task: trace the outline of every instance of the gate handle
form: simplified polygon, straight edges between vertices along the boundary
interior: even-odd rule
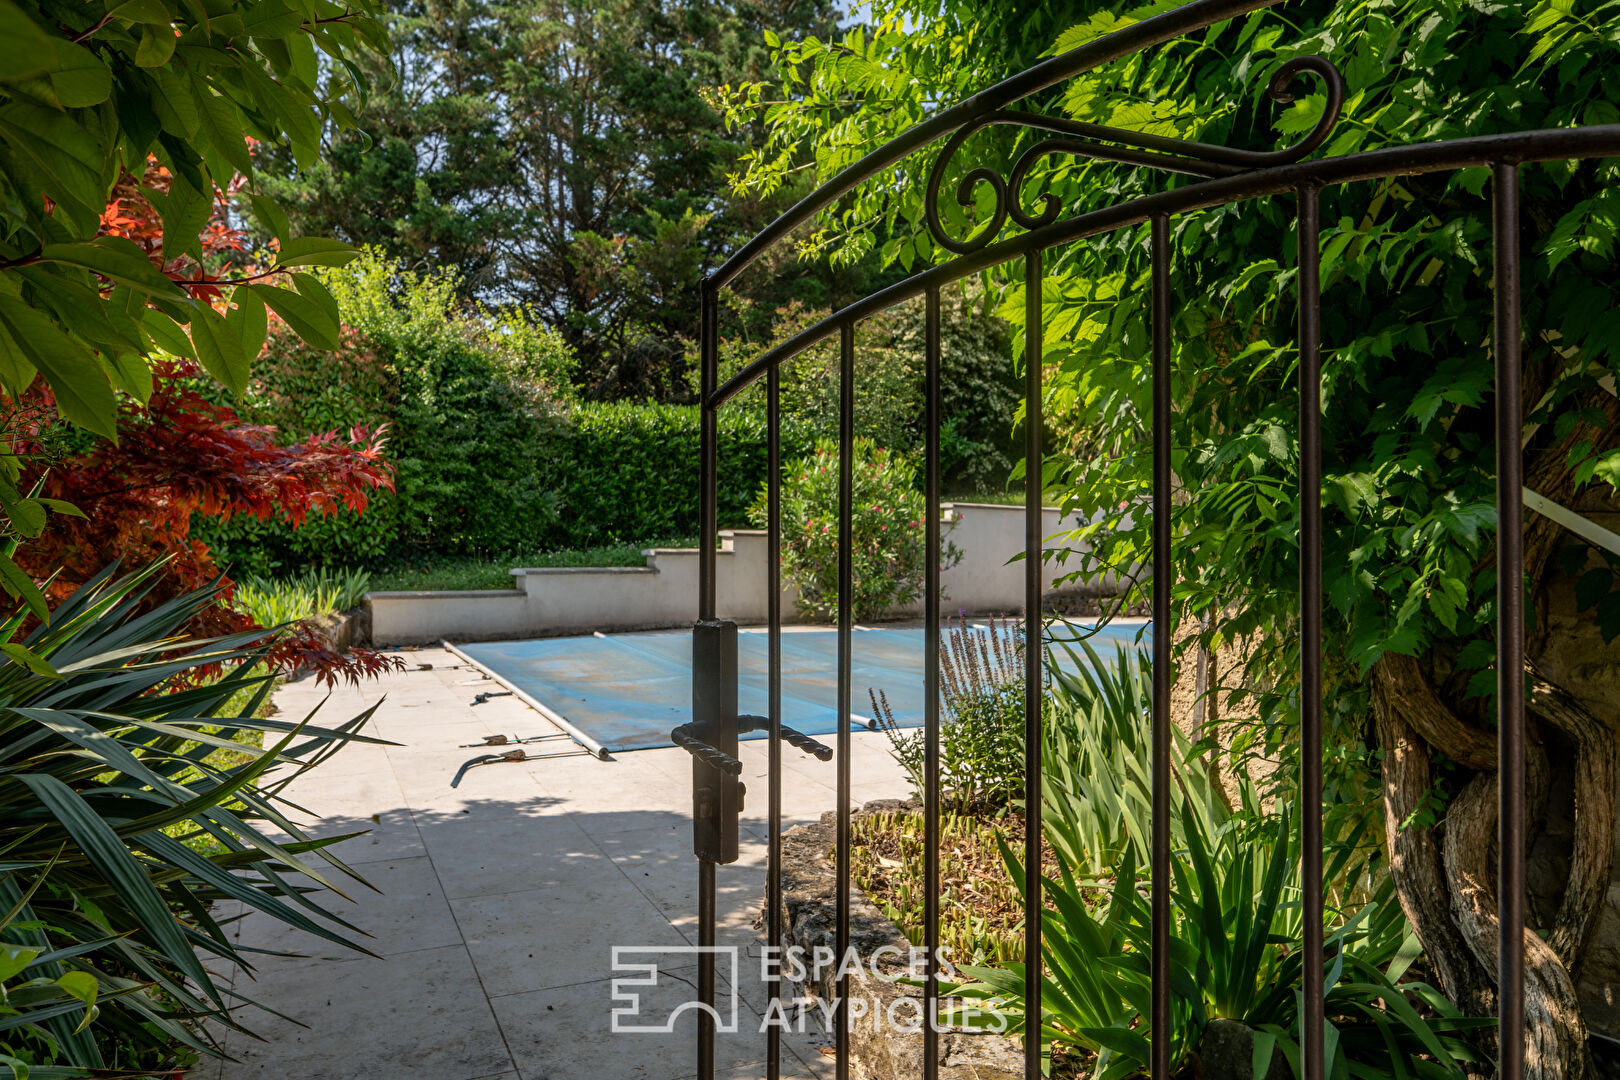
[[[741,775],[742,762],[700,739],[696,733],[697,724],[687,723],[672,729],[671,738],[674,743],[718,770],[735,775]],[[834,750],[813,738],[783,725],[779,730],[783,741],[823,761],[830,761],[834,755]],[[739,733],[754,730],[769,731],[770,722],[767,718],[746,714],[738,716]]]
[[[671,730],[671,739],[675,744],[719,771],[738,776],[742,770],[742,762],[697,737],[695,733],[700,726],[694,723],[686,723]]]
[[[825,762],[831,760],[834,755],[834,750],[811,737],[785,726],[780,726],[780,734],[783,741]],[[739,715],[739,731],[757,730],[762,731],[770,731],[770,719],[754,715]]]

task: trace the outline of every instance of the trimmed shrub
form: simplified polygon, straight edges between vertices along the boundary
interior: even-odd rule
[[[387,422],[389,458],[396,468],[396,493],[373,504],[362,519],[342,513],[299,530],[249,520],[199,522],[198,534],[240,571],[262,574],[305,566],[377,563],[402,550],[444,553],[498,553],[531,546],[552,532],[558,521],[558,470],[565,456],[563,406],[571,394],[567,374],[572,362],[560,337],[517,312],[458,308],[453,277],[402,272],[372,250],[350,266],[324,275],[348,323],[343,347],[334,354],[308,349],[283,332],[272,333],[242,407],[245,419],[278,428],[289,442],[320,431]]]
[[[692,405],[573,401],[572,360],[562,339],[516,309],[497,311],[461,307],[452,275],[404,272],[372,250],[346,267],[323,274],[347,321],[342,347],[336,352],[315,351],[279,325],[273,328],[239,412],[250,423],[274,426],[288,443],[319,432],[386,423],[396,490],[376,497],[363,519],[344,511],[298,528],[246,518],[198,520],[193,530],[233,572],[268,575],[327,565],[382,565],[415,555],[489,556],[692,537],[698,532],[699,411]],[[967,475],[975,486],[1005,482],[1011,460],[1005,452],[1017,399],[1008,385],[1005,328],[976,309],[969,294],[951,292],[942,308],[945,427],[941,438],[948,483]],[[909,453],[921,445],[922,308],[909,302],[863,326],[857,360],[857,433],[875,443]],[[763,384],[749,389],[720,413],[719,525],[723,528],[747,526],[750,505],[767,477]],[[782,459],[790,461],[812,453],[817,439],[836,436],[839,392],[836,350],[822,346],[783,367]],[[794,306],[777,313],[778,334],[797,331],[819,314]],[[727,345],[726,374],[743,363],[742,347]]]
[[[925,569],[924,497],[914,486],[915,467],[903,455],[874,446],[869,440],[857,439],[853,446],[851,539],[854,562],[851,607],[855,619],[877,616],[889,608],[913,602],[921,594]],[[813,454],[789,469],[781,495],[782,564],[784,579],[799,590],[796,606],[807,617],[830,617],[837,613],[839,544],[839,447],[835,442],[819,441]],[[761,487],[749,513],[756,525],[763,527],[767,520],[767,492]],[[955,547],[946,545],[941,565],[953,564],[960,556]]]

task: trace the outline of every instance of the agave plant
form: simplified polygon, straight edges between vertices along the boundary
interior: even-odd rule
[[[202,641],[178,637],[179,629],[217,598],[206,589],[147,608],[142,602],[157,569],[116,579],[109,569],[88,582],[30,631],[23,611],[0,625],[0,833],[0,1057],[38,1077],[171,1075],[176,1066],[217,1051],[201,1027],[205,1018],[234,1027],[230,1011],[241,999],[210,970],[216,960],[252,969],[211,910],[214,902],[227,899],[337,944],[355,948],[355,928],[321,907],[298,876],[342,894],[343,884],[364,882],[330,850],[340,837],[312,841],[283,811],[279,793],[288,782],[349,742],[380,742],[360,733],[372,710],[333,727],[256,716],[275,679],[258,664],[269,646],[262,633]],[[269,746],[236,739],[249,731]],[[225,675],[203,680],[198,672],[219,670]]]

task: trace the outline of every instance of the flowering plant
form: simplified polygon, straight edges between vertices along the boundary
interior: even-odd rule
[[[852,445],[852,492],[851,539],[853,557],[852,618],[868,618],[916,600],[922,593],[926,562],[923,494],[915,489],[915,467],[905,456],[858,438]],[[782,484],[781,533],[783,579],[798,589],[797,607],[808,618],[836,618],[838,601],[839,511],[839,449],[836,443],[821,440],[812,455],[788,467]],[[768,524],[767,491],[763,486],[749,512],[751,520],[762,528]],[[941,567],[954,565],[961,553],[948,543],[941,552]]]

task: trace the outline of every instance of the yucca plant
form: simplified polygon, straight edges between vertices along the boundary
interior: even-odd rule
[[[178,632],[218,597],[208,588],[144,609],[142,601],[160,567],[116,580],[109,569],[87,582],[31,631],[21,611],[0,629],[0,903],[5,1002],[0,1007],[0,1053],[28,1065],[34,1076],[166,1076],[198,1055],[218,1053],[201,1029],[204,1018],[234,1026],[229,1010],[242,999],[210,972],[210,960],[252,967],[216,918],[211,904],[228,899],[336,944],[352,947],[355,928],[319,906],[298,877],[341,893],[344,882],[364,882],[329,849],[339,838],[310,840],[282,810],[278,794],[289,781],[351,741],[380,742],[360,733],[372,710],[334,727],[314,727],[309,721],[257,718],[275,677],[255,671],[268,644],[260,634],[188,642]],[[262,747],[233,739],[251,731],[274,744]]]
[[[1046,838],[1064,857],[1066,865],[1082,878],[1110,876],[1129,845],[1136,845],[1139,858],[1148,848],[1151,818],[1151,667],[1138,649],[1120,645],[1108,660],[1081,639],[1078,652],[1066,642],[1049,648],[1046,668],[1052,685],[1043,716],[1043,831]],[[1200,767],[1177,769],[1175,779],[1183,810],[1172,818],[1173,841],[1179,843],[1185,823],[1192,822],[1207,835],[1227,819],[1229,813],[1211,774]],[[1172,729],[1172,754],[1179,761],[1188,762],[1193,750],[1183,732]]]
[[[1300,1073],[1299,985],[1301,965],[1296,841],[1286,815],[1249,829],[1227,828],[1208,851],[1177,851],[1172,858],[1172,1061],[1179,1063],[1195,1050],[1204,1030],[1215,1017],[1240,1021],[1256,1030],[1256,1078],[1264,1074],[1274,1051]],[[1063,865],[1043,882],[1041,1040],[1046,1058],[1054,1044],[1091,1051],[1093,1080],[1120,1080],[1140,1074],[1150,1061],[1149,883],[1139,879],[1133,846],[1128,849],[1104,904]],[[1491,1021],[1462,1016],[1440,993],[1421,981],[1400,982],[1419,953],[1387,878],[1371,902],[1349,917],[1334,916],[1325,940],[1328,1075],[1336,1080],[1463,1077],[1468,1063],[1482,1059],[1468,1037]],[[945,1018],[982,1029],[1004,1026],[1012,1035],[1026,1036],[1023,963],[960,969],[973,981],[941,990],[960,999]],[[1022,864],[1010,847],[1002,848],[1010,879],[1022,883]]]

